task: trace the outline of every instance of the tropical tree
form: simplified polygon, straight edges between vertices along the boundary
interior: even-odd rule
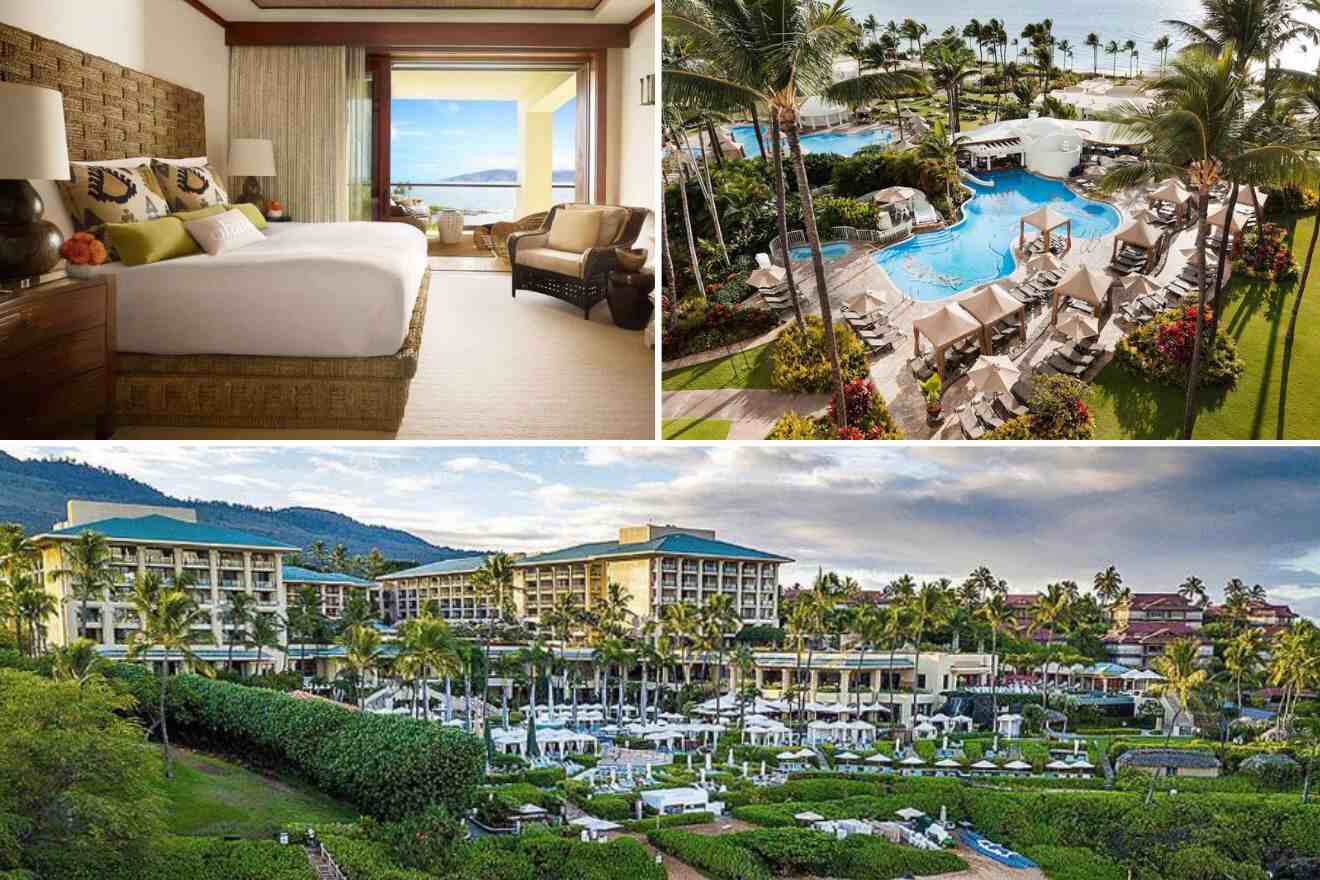
[[[888,696],[889,716],[892,723],[895,716],[895,682],[896,676],[894,672],[896,654],[910,630],[911,621],[906,602],[890,600],[883,608],[881,637],[889,649],[889,662],[885,677],[888,683]]]
[[[514,582],[513,558],[504,552],[488,554],[483,564],[469,579],[478,599],[486,605],[486,615],[482,629],[482,642],[486,667],[490,667],[490,649],[496,627],[503,622],[514,619],[516,615],[513,598]],[[483,698],[483,723],[488,702]]]
[[[359,709],[364,709],[365,699],[363,684],[366,671],[375,668],[380,658],[382,650],[382,641],[380,633],[372,626],[356,626],[346,631],[341,637],[341,643],[345,648],[345,662],[353,672],[354,680],[354,689]]]
[[[960,106],[962,90],[965,81],[978,73],[975,54],[960,43],[955,44],[940,42],[931,45],[925,53],[931,79],[936,87],[945,91],[949,120],[949,130],[956,135],[960,130]]]
[[[1161,54],[1161,74],[1163,74],[1167,65],[1167,56],[1171,43],[1168,35],[1162,35],[1154,41],[1152,45],[1153,49]]]
[[[57,680],[76,681],[81,691],[87,683],[111,667],[109,661],[99,655],[96,643],[89,639],[81,637],[55,649],[53,656],[52,676]]]
[[[999,672],[998,634],[1013,626],[1015,619],[1014,611],[1008,604],[1003,594],[994,594],[977,608],[977,615],[981,622],[985,624],[991,634],[992,673],[991,677],[992,727],[998,716],[997,693],[997,683]]]
[[[194,625],[207,622],[207,616],[184,588],[166,586],[156,573],[149,571],[136,578],[128,600],[140,625],[130,636],[127,647],[127,657],[132,660],[145,659],[153,648],[162,652],[159,664],[159,715],[164,775],[172,779],[173,769],[168,732],[166,698],[169,682],[171,661],[196,662],[196,656],[192,649]]]
[[[1208,595],[1204,583],[1199,577],[1189,576],[1178,587],[1177,594],[1190,604],[1202,606],[1208,602]]]
[[[1239,183],[1259,186],[1312,185],[1320,178],[1315,153],[1316,142],[1307,130],[1279,124],[1264,107],[1247,112],[1249,80],[1240,70],[1236,45],[1227,45],[1217,57],[1198,50],[1186,51],[1171,63],[1170,70],[1149,88],[1158,100],[1145,109],[1126,105],[1110,116],[1122,129],[1148,141],[1141,160],[1109,170],[1099,182],[1102,189],[1110,192],[1143,182],[1172,177],[1184,178],[1197,195],[1197,239],[1198,265],[1205,267],[1210,238],[1208,216],[1210,192],[1224,176],[1233,181],[1226,210],[1230,216],[1236,207]],[[1214,305],[1209,332],[1205,331],[1209,301],[1208,272],[1200,271],[1196,331],[1188,371],[1182,438],[1190,439],[1194,430],[1204,343],[1215,338],[1221,302],[1229,223],[1225,225],[1215,286]]]
[[[1243,705],[1243,681],[1252,679],[1262,667],[1261,656],[1265,649],[1265,640],[1261,629],[1253,627],[1246,627],[1229,640],[1223,649],[1222,658],[1226,672],[1234,686],[1236,695],[1235,705],[1240,715]]]
[[[227,668],[233,669],[233,651],[235,643],[246,643],[249,628],[255,615],[256,597],[253,593],[240,590],[227,591],[225,606],[222,612],[222,619],[227,628],[225,638],[228,653]],[[290,624],[291,631],[295,628]]]
[[[1125,592],[1122,578],[1115,566],[1109,565],[1102,571],[1096,573],[1093,582],[1093,590],[1106,609],[1109,609],[1123,597]]]
[[[706,633],[717,654],[715,681],[716,717],[719,718],[722,690],[721,683],[724,669],[725,635],[738,629],[740,619],[734,607],[732,595],[721,593],[707,599],[701,610],[702,627]]]
[[[34,657],[45,650],[47,628],[46,621],[59,612],[59,604],[53,595],[47,592],[31,572],[19,572],[11,575],[8,584],[17,629],[26,626],[28,637],[28,654]]]
[[[424,614],[406,621],[399,626],[400,656],[407,659],[409,668],[420,678],[423,704],[423,715],[426,720],[430,719],[430,699],[429,684],[431,677],[444,678],[447,682],[458,676],[462,670],[462,663],[458,651],[458,643],[446,621],[439,617]]]
[[[275,649],[280,647],[282,631],[278,619],[275,615],[262,613],[254,615],[251,625],[251,630],[246,639],[246,645],[257,649],[257,668],[260,669],[264,658],[264,649]]]
[[[1137,51],[1137,47],[1134,40],[1129,39],[1124,44],[1122,48],[1129,56],[1129,77],[1133,76],[1133,62]]]
[[[858,669],[864,668],[867,650],[882,644],[885,637],[885,621],[883,613],[875,604],[867,603],[855,609],[850,616],[849,629],[851,634],[855,639],[859,650]],[[861,690],[857,688],[856,704],[856,712],[861,713]],[[872,691],[875,691],[875,682],[872,682]]]
[[[87,604],[92,601],[104,601],[106,591],[113,586],[113,576],[110,561],[110,547],[104,535],[92,530],[84,530],[73,541],[61,543],[60,550],[62,568],[56,571],[47,573],[47,577],[63,578],[67,584],[71,600],[79,603],[78,617],[79,633],[87,626]],[[71,640],[74,636],[65,625],[66,640]]]
[[[1117,77],[1117,60],[1118,54],[1123,50],[1118,42],[1114,40],[1110,40],[1105,44],[1104,49],[1105,54],[1113,57],[1112,76]]]
[[[1102,44],[1098,35],[1094,33],[1089,33],[1084,41],[1084,45],[1092,49],[1093,53],[1093,74],[1098,74],[1098,55]]]
[[[923,582],[907,604],[907,609],[915,648],[912,709],[909,719],[909,727],[915,726],[915,718],[918,711],[917,696],[918,687],[916,677],[919,673],[923,638],[927,628],[937,628],[946,620],[946,591],[950,583],[947,578],[935,581]]]
[[[1285,735],[1291,730],[1298,704],[1304,692],[1320,686],[1320,628],[1310,621],[1303,618],[1279,634],[1272,645],[1268,681],[1271,686],[1283,688],[1276,720],[1276,730]]]
[[[1166,746],[1171,739],[1179,718],[1187,709],[1194,693],[1208,682],[1208,673],[1199,664],[1199,643],[1194,638],[1180,638],[1170,643],[1161,654],[1152,661],[1151,665],[1154,670],[1164,677],[1164,681],[1152,685],[1151,691],[1158,695],[1170,696],[1176,703],[1176,708],[1166,733]],[[1147,792],[1146,803],[1150,802],[1153,797],[1155,774],[1152,774],[1151,785]]]

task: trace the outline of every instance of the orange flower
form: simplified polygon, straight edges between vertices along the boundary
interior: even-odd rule
[[[89,246],[90,256],[90,261],[92,265],[100,265],[105,262],[108,256],[107,250],[103,243],[94,239]]]
[[[67,242],[62,252],[64,257],[71,263],[77,265],[84,265],[90,262],[91,256],[90,246],[85,241],[75,238]]]
[[[91,233],[85,231],[74,233],[73,239],[89,243],[96,240]]]

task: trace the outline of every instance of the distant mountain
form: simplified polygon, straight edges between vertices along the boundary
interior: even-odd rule
[[[444,182],[493,183],[516,183],[518,179],[518,173],[516,169],[490,169],[444,178]],[[576,172],[572,169],[557,169],[552,172],[552,182],[556,184],[573,184],[576,179]]]
[[[185,506],[195,509],[200,522],[236,529],[268,537],[302,548],[319,539],[330,548],[342,542],[354,556],[377,548],[388,560],[426,563],[484,552],[436,546],[408,532],[377,525],[370,525],[332,511],[308,507],[261,508],[224,502],[174,498],[124,474],[68,459],[20,460],[0,451],[0,522],[19,522],[31,533],[45,531],[66,518],[66,503],[70,498],[135,504]]]

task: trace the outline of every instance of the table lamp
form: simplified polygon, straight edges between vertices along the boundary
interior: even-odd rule
[[[264,200],[257,177],[274,177],[276,173],[272,141],[268,139],[234,139],[230,141],[229,160],[229,175],[236,177],[246,177],[238,202],[253,204],[264,211]]]
[[[13,282],[38,276],[50,271],[59,262],[64,236],[54,224],[43,219],[44,203],[29,180],[69,180],[70,172],[62,94],[56,90],[19,83],[0,82],[0,118],[5,122],[0,128],[0,282]]]

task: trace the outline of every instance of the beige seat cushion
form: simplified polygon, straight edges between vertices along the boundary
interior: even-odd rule
[[[581,279],[583,275],[584,258],[587,249],[577,253],[572,253],[547,247],[530,248],[525,250],[520,247],[516,253],[516,260],[518,264],[546,271]]]
[[[557,211],[551,225],[547,246],[552,249],[580,253],[596,246],[603,214],[600,210]]]

